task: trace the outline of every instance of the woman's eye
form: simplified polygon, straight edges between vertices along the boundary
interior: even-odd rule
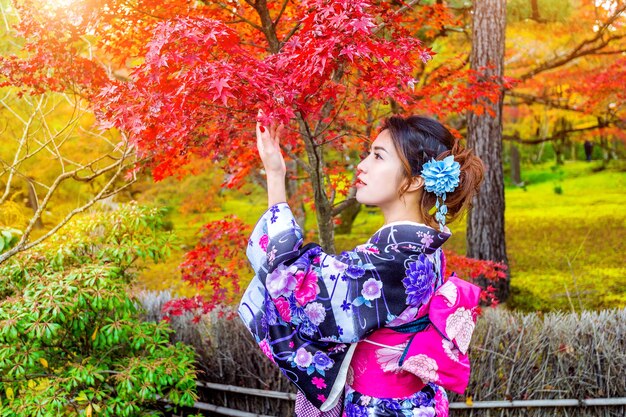
[[[375,159],[383,159],[379,153],[374,153],[375,157]]]

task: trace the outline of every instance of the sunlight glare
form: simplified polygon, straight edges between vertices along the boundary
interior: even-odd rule
[[[48,0],[46,3],[52,8],[56,9],[63,8],[67,8],[77,1],[78,0]]]
[[[617,6],[617,2],[614,0],[595,0],[595,7],[601,7],[605,10],[612,13],[616,10]]]

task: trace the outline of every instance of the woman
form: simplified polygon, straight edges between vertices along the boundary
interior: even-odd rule
[[[297,416],[446,416],[448,403],[444,388],[463,393],[469,380],[468,347],[476,316],[480,288],[452,276],[445,281],[445,262],[441,246],[451,235],[445,221],[454,219],[468,206],[483,177],[483,164],[471,151],[463,149],[456,138],[436,120],[413,116],[407,118],[393,117],[386,120],[367,157],[358,165],[356,198],[361,203],[381,208],[385,223],[365,244],[336,256],[324,253],[317,244],[302,245],[302,233],[285,201],[285,167],[276,130],[256,124],[257,145],[267,176],[269,209],[258,222],[250,238],[247,254],[256,273],[240,304],[239,314],[263,351],[298,388]]]

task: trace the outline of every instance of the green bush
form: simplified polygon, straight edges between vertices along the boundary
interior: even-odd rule
[[[138,260],[161,261],[175,242],[173,234],[163,231],[162,211],[129,205],[115,212],[91,216],[73,222],[48,241],[32,250],[17,255],[0,265],[0,416],[59,416],[74,415],[131,416],[158,415],[167,407],[191,405],[195,399],[194,349],[180,343],[170,345],[171,328],[165,323],[149,323],[141,320],[143,311],[128,291],[138,271]]]

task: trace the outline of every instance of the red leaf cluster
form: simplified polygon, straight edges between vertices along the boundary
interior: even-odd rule
[[[205,298],[199,295],[192,298],[182,298],[173,300],[165,304],[163,312],[167,316],[179,316],[186,312],[192,312],[195,317],[208,313],[217,307],[231,304],[241,297],[240,280],[240,272],[246,270],[248,266],[247,262],[243,256],[247,243],[250,227],[234,216],[230,216],[224,219],[208,223],[202,228],[200,238],[194,249],[186,253],[184,261],[180,266],[182,280],[196,287],[198,291],[209,295]]]
[[[486,282],[496,282],[501,279],[506,279],[507,264],[486,260],[479,260],[459,255],[449,251],[444,251],[446,258],[445,276],[448,277],[453,273],[462,278],[469,281],[473,281],[479,278],[486,280]],[[482,302],[488,305],[495,307],[499,302],[496,297],[495,293],[496,289],[492,284],[482,285],[481,298]]]

